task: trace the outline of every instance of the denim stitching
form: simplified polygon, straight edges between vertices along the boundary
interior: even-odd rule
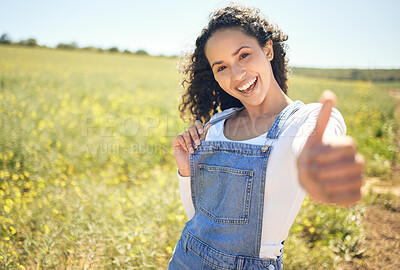
[[[266,259],[247,256],[240,256],[242,255],[237,256],[222,252],[216,249],[199,239],[191,233],[186,229],[185,229],[188,236],[189,237],[193,240],[197,242],[201,245],[212,251],[212,252],[216,253],[222,257],[226,257],[230,260],[238,259],[251,260],[259,261],[267,263],[274,263],[280,260],[276,259]],[[189,245],[190,239],[188,241],[188,248],[195,252],[195,250]]]
[[[244,170],[233,168],[226,167],[220,166],[215,166],[204,164],[199,164],[198,167],[201,168],[205,169],[209,171],[219,171],[226,172],[239,175],[247,175],[252,176],[254,175],[254,171],[250,170]]]
[[[202,202],[204,201],[203,194],[205,193],[204,190],[203,181],[199,181],[200,183],[200,187],[201,191],[198,205],[199,209],[203,212],[213,220],[218,223],[241,224],[248,224],[249,208],[251,197],[251,193],[250,191],[252,186],[253,180],[254,171],[248,170],[242,170],[233,168],[217,166],[211,166],[204,164],[198,164],[198,168],[200,168],[199,173],[199,179],[204,179],[204,170],[214,172],[218,172],[220,171],[234,174],[242,176],[245,176],[245,180],[244,178],[246,189],[244,195],[244,204],[242,209],[243,213],[242,212],[243,216],[237,218],[235,217],[223,218],[225,217],[218,217],[213,213],[202,206]]]

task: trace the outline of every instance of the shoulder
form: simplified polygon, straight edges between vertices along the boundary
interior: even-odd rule
[[[209,128],[205,139],[206,141],[211,140],[224,140],[225,138],[223,134],[224,127],[222,123],[223,123],[222,119],[223,120],[229,117],[229,115],[233,113],[239,109],[241,109],[237,107],[232,107],[234,108],[229,108],[212,116],[212,118],[206,124],[210,123],[212,124],[210,128]]]
[[[320,111],[322,107],[322,103],[309,103],[299,108],[296,119],[298,124],[301,124],[305,122],[316,122],[317,119]],[[331,114],[330,121],[334,121],[338,124],[342,126],[345,126],[344,118],[340,112],[337,108],[332,108],[332,112]]]
[[[293,127],[292,133],[293,137],[292,150],[296,157],[300,154],[301,150],[308,138],[314,130],[322,105],[321,103],[311,103],[303,106],[299,109],[296,115],[296,123]],[[342,114],[336,108],[332,108],[332,112],[327,126],[324,133],[323,138],[324,141],[327,142],[337,136],[346,134],[347,130]]]

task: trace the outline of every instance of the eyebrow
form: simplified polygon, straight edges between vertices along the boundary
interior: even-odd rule
[[[248,46],[241,46],[240,48],[233,53],[232,52],[232,56],[233,56],[237,55],[240,51],[241,50],[244,48],[251,48]],[[213,65],[217,65],[223,63],[223,61],[216,61],[218,62],[214,62],[211,67],[212,68],[215,66]]]

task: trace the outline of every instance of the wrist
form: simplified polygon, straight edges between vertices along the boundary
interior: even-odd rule
[[[178,174],[183,177],[189,177],[190,175],[190,171],[188,170],[180,170],[178,167]]]

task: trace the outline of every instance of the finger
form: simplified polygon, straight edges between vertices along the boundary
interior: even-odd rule
[[[185,141],[185,143],[189,152],[192,153],[194,153],[194,150],[192,146],[192,139],[190,133],[187,131],[185,131],[182,135]]]
[[[323,183],[323,189],[326,194],[330,197],[334,196],[339,195],[343,193],[355,192],[360,190],[363,184],[363,182],[361,174],[352,177],[348,177]]]
[[[188,149],[186,145],[185,141],[182,135],[178,135],[173,142],[173,148],[178,150],[178,148],[183,148],[187,153],[188,151]]]
[[[204,131],[203,130],[203,124],[200,120],[196,120],[194,124],[196,126],[198,133],[198,134],[202,135]]]
[[[347,206],[351,206],[361,201],[362,197],[362,195],[361,190],[357,191],[353,191],[341,193],[336,194],[329,197],[329,201],[334,204],[338,205]]]
[[[209,129],[212,125],[213,124],[208,123],[204,128],[204,132],[201,137],[201,141],[202,139],[204,141],[206,137],[206,135]]]
[[[318,117],[315,128],[313,133],[314,135],[312,139],[315,143],[319,143],[322,142],[323,135],[330,118],[331,113],[333,104],[333,101],[330,99],[325,99],[319,114]]]
[[[209,129],[212,125],[211,123],[208,123],[205,128],[205,133],[207,133]]]
[[[336,94],[332,91],[327,89],[322,93],[320,97],[319,102],[323,104],[325,101],[325,100],[329,99],[332,100],[333,104],[331,105],[334,107],[336,107],[337,103],[337,98]]]
[[[335,163],[346,160],[354,160],[354,156],[355,156],[357,152],[355,144],[340,145],[342,146],[333,147],[330,145],[323,145],[316,147],[310,152],[309,157],[313,162],[320,165],[327,164]]]
[[[353,162],[346,162],[346,164],[338,164],[330,167],[329,169],[325,168],[321,168],[317,170],[313,170],[315,176],[319,181],[323,181],[327,182],[348,177],[351,177],[357,175],[361,175],[363,171],[363,166],[364,165]]]
[[[350,159],[344,160],[339,160],[338,162],[330,163],[326,165],[319,166],[313,167],[314,175],[320,180],[324,180],[328,181],[336,179],[344,178],[350,176],[361,175],[364,169],[365,165],[364,158],[360,155],[356,155],[355,157]]]
[[[197,128],[193,125],[191,125],[188,129],[189,132],[191,136],[193,141],[194,141],[196,145],[200,145],[201,144]]]

